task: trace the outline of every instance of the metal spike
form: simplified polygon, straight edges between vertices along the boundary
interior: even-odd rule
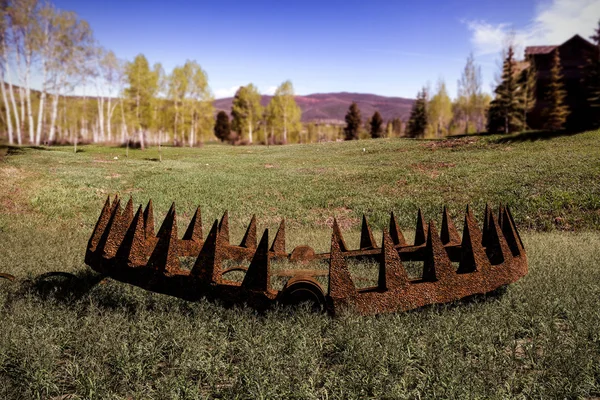
[[[343,252],[347,252],[348,248],[342,235],[341,230],[338,224],[336,219],[334,217],[333,228],[333,234],[337,239],[339,241],[338,244],[339,249]]]
[[[491,265],[482,244],[482,234],[475,219],[469,208],[467,212],[465,216],[462,241],[461,246],[461,257],[457,273],[468,273],[476,271],[483,271]]]
[[[175,203],[173,202],[169,210],[168,211],[166,216],[165,219],[162,224],[159,228],[158,232],[156,236],[159,237],[165,233],[161,232],[163,231],[164,227],[166,227],[165,222],[170,218],[168,217],[175,213]]]
[[[401,288],[407,285],[409,281],[406,271],[403,266],[398,253],[394,246],[393,240],[385,229],[382,236],[382,250],[379,269],[378,282],[378,286],[380,290],[392,290]]]
[[[180,270],[180,264],[178,256],[177,241],[178,237],[177,230],[176,213],[174,203],[171,208],[160,228],[159,227],[158,240],[148,262],[149,267],[161,272],[174,273]]]
[[[454,269],[450,260],[437,233],[434,222],[430,221],[427,229],[428,235],[425,250],[425,257],[423,269],[423,281],[430,281],[451,280],[455,273]]]
[[[274,240],[271,246],[270,251],[278,254],[283,254],[286,252],[285,245],[286,244],[285,239],[285,219],[282,219]]]
[[[492,213],[491,209],[488,203],[486,203],[484,214],[484,219],[482,233],[482,245],[485,247],[489,241],[490,229],[490,220]]]
[[[501,229],[503,229],[504,223],[504,211],[505,207],[500,202],[498,213],[498,223]]]
[[[123,260],[130,267],[141,267],[147,264],[147,248],[146,244],[144,226],[142,206],[140,205],[133,220],[126,233],[122,243],[116,254],[116,258]]]
[[[514,256],[520,255],[524,253],[524,246],[519,233],[516,227],[515,222],[509,207],[507,205],[504,210],[504,219],[503,217],[504,224],[503,229],[504,235],[509,245]]]
[[[221,251],[221,247],[224,241],[219,230],[219,223],[216,219],[205,241],[194,265],[191,271],[191,274],[196,276],[205,283],[214,283],[218,282],[221,268],[221,262],[222,256]]]
[[[120,199],[118,194],[115,194],[115,196],[112,203],[111,210],[112,211],[114,210],[117,204],[120,204]]]
[[[201,212],[200,207],[197,207],[194,215],[182,239],[183,240],[190,240],[198,242],[202,242],[203,238]]]
[[[456,228],[453,221],[449,215],[446,206],[444,206],[443,211],[443,216],[441,230],[441,234],[440,238],[443,245],[453,244],[459,244],[461,241],[460,237]]]
[[[128,226],[124,212],[121,212],[120,201],[117,201],[111,221],[107,228],[108,234],[103,249],[103,255],[106,257],[111,257],[115,256],[117,250],[120,246],[127,230]]]
[[[346,298],[356,293],[356,288],[352,279],[344,256],[342,252],[344,251],[340,245],[344,243],[343,239],[339,234],[339,229],[335,220],[334,221],[334,227],[331,244],[329,268],[329,278],[328,295],[333,298]]]
[[[92,234],[88,242],[88,246],[87,247],[89,251],[94,252],[103,233],[106,228],[111,216],[110,197],[109,195],[105,202],[99,217],[96,223]]]
[[[268,235],[268,230],[266,228],[256,251],[249,266],[241,286],[247,289],[257,291],[268,291],[270,288],[270,260],[268,242],[269,244]]]
[[[124,211],[123,212],[122,216],[124,220],[124,223],[128,226],[130,225],[133,219],[133,201],[131,195],[130,198],[127,203]]]
[[[417,225],[416,229],[414,245],[418,246],[422,245],[426,243],[427,232],[425,223],[420,207],[418,211],[417,221]]]
[[[240,245],[240,247],[251,249],[257,249],[257,236],[256,217],[257,216],[253,215]]]
[[[230,243],[229,240],[229,232],[228,215],[228,211],[225,211],[219,223],[218,227],[221,238],[228,244]]]
[[[389,227],[389,232],[394,245],[407,246],[407,243],[402,232],[399,227],[398,223],[395,216],[393,212],[391,212]]]
[[[153,204],[152,199],[150,199],[144,211],[144,226],[146,240],[147,239],[155,236],[154,215],[153,212]]]
[[[490,217],[490,235],[488,245],[486,248],[487,257],[488,257],[492,265],[496,265],[512,260],[512,253],[509,247],[500,227],[497,223],[495,218],[492,214]]]
[[[360,250],[377,248],[371,229],[364,214],[363,215],[361,230],[360,246]]]

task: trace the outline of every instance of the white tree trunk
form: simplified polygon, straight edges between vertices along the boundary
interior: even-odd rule
[[[50,124],[50,128],[49,137],[48,139],[49,143],[53,143],[54,141],[56,122],[58,113],[58,108],[59,96],[57,92],[53,97],[52,102],[51,120]]]
[[[5,107],[6,118],[8,138],[9,144],[12,145],[14,144],[13,131],[12,122],[10,114],[10,106],[6,95],[6,91],[4,77],[3,75],[1,80],[0,78],[0,83],[1,87],[2,95]]]
[[[100,96],[97,100],[98,112],[98,126],[99,130],[98,137],[99,135],[99,140],[103,142],[105,141],[104,126],[104,97]]]
[[[108,142],[112,144],[112,126],[111,122],[114,109],[111,105],[111,97],[108,97],[107,106],[107,119],[106,123]]]
[[[18,108],[15,99],[13,87],[10,78],[10,66],[8,62],[6,64],[6,72],[8,77],[9,77],[8,81],[9,89],[9,95],[13,109],[15,120],[15,129],[17,140],[18,145],[22,145],[22,136]]]
[[[34,143],[34,123],[32,106],[31,101],[30,77],[31,73],[31,54],[27,54],[26,57],[25,88],[26,93],[27,111],[28,126],[30,141]],[[40,144],[36,139],[34,144],[38,145]]]
[[[44,104],[46,96],[46,83],[45,85],[47,74],[47,70],[44,65],[43,70],[42,90],[41,92],[39,108],[38,112],[38,116],[36,136],[36,144],[40,145],[42,130],[43,120]]]
[[[141,130],[141,126],[138,131],[139,140],[140,144],[140,149],[143,150],[144,150],[145,147],[144,142],[144,133],[142,129]]]
[[[249,119],[249,144],[252,144],[253,140],[253,136],[252,121],[253,120]]]

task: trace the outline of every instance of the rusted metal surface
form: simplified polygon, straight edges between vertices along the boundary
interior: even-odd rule
[[[85,262],[96,271],[118,280],[150,290],[194,301],[203,298],[219,299],[226,304],[247,304],[262,310],[276,302],[291,303],[310,301],[334,313],[345,307],[366,315],[409,310],[431,304],[451,302],[468,296],[487,293],[518,280],[528,272],[527,256],[509,208],[501,205],[497,216],[486,206],[482,231],[468,206],[464,220],[462,238],[444,206],[440,234],[433,220],[426,224],[422,211],[418,212],[414,244],[408,244],[392,212],[389,227],[383,231],[381,245],[377,244],[367,219],[363,217],[359,250],[348,249],[338,224],[334,219],[330,253],[317,254],[310,246],[298,246],[287,254],[283,219],[271,244],[266,229],[257,245],[257,222],[254,215],[239,246],[230,243],[228,215],[226,211],[220,220],[215,220],[205,239],[203,235],[201,211],[197,209],[183,236],[179,239],[175,204],[171,207],[155,235],[152,202],[133,213],[133,202],[130,198],[123,210],[119,197],[106,201],[88,243]],[[370,260],[379,264],[377,283],[374,287],[358,288],[348,266],[350,259]],[[423,271],[418,279],[410,279],[403,265],[407,261],[422,261]],[[301,268],[271,272],[271,262],[277,260],[301,264]],[[306,264],[328,261],[329,269],[307,269]],[[181,257],[195,257],[192,269],[182,268]],[[281,290],[273,289],[271,277],[287,280]],[[227,278],[231,272],[243,273],[243,280],[234,281]],[[317,278],[329,279],[326,291]],[[224,267],[230,262],[249,263],[232,267]]]

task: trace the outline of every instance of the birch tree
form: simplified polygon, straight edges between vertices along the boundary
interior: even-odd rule
[[[21,122],[25,121],[25,111],[27,115],[27,125],[29,136],[29,142],[35,145],[33,112],[32,107],[30,82],[33,62],[39,48],[40,40],[40,4],[38,0],[13,0],[7,8],[9,21],[12,34],[12,43],[15,54],[17,70],[22,87],[20,90],[21,112]]]
[[[283,144],[287,143],[288,132],[293,131],[299,131],[301,127],[300,121],[301,115],[301,110],[294,98],[294,89],[291,81],[288,80],[284,82],[277,88],[274,96],[270,102],[274,105],[271,109],[272,118],[275,126],[280,126],[282,131],[282,142]]]
[[[52,143],[55,139],[56,125],[58,114],[58,108],[60,96],[65,95],[73,90],[75,85],[82,82],[82,76],[85,76],[85,64],[88,58],[92,47],[93,37],[89,24],[85,21],[77,18],[76,14],[70,12],[59,14],[57,21],[58,39],[51,60],[48,65],[48,71],[50,78],[50,83],[49,88],[52,92],[52,103],[50,129],[47,142]]]
[[[249,84],[246,86],[240,87],[236,93],[232,105],[232,128],[241,135],[244,131],[248,133],[248,143],[253,144],[253,131],[263,114],[263,108],[260,103],[261,96],[257,88],[253,84]]]
[[[133,61],[126,64],[126,73],[128,85],[125,91],[126,96],[130,102],[133,113],[135,126],[138,133],[138,138],[141,149],[145,149],[145,134],[152,123],[153,111],[153,104],[158,88],[158,74],[156,70],[151,70],[147,59],[143,54],[139,54]]]

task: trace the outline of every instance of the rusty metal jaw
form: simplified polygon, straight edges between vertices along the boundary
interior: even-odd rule
[[[308,301],[327,308],[331,312],[348,307],[363,315],[410,310],[424,305],[451,302],[471,295],[487,293],[517,280],[527,273],[527,260],[524,248],[508,207],[500,207],[497,219],[487,206],[481,232],[469,206],[466,211],[462,240],[445,206],[439,235],[433,220],[426,224],[419,209],[414,245],[408,245],[392,212],[388,231],[384,230],[379,248],[367,220],[363,215],[360,249],[349,250],[338,225],[334,219],[330,253],[316,254],[309,246],[299,246],[288,254],[285,245],[285,220],[281,223],[273,241],[269,246],[269,233],[266,229],[257,245],[257,219],[253,216],[240,245],[230,243],[227,211],[220,220],[214,221],[205,240],[203,234],[200,207],[195,213],[182,238],[178,237],[176,209],[173,203],[156,235],[151,200],[144,210],[141,205],[134,215],[132,198],[122,210],[119,197],[106,201],[88,243],[85,261],[92,268],[117,280],[138,286],[148,290],[194,301],[204,298],[218,299],[226,304],[247,304],[258,309],[264,309],[277,302],[290,303]],[[353,258],[373,260],[379,264],[377,286],[357,289],[346,261]],[[271,272],[271,260],[282,260],[304,264],[324,259],[329,261],[329,271],[301,270]],[[421,261],[423,265],[422,277],[410,280],[402,263],[407,261]],[[271,287],[271,276],[289,277],[281,291]],[[188,270],[181,266],[180,257],[195,257],[194,266]],[[250,262],[248,267],[225,268],[227,261]],[[319,275],[327,275],[329,280],[327,292],[315,278]],[[228,279],[228,274],[234,271],[243,272],[245,277],[240,281]]]

